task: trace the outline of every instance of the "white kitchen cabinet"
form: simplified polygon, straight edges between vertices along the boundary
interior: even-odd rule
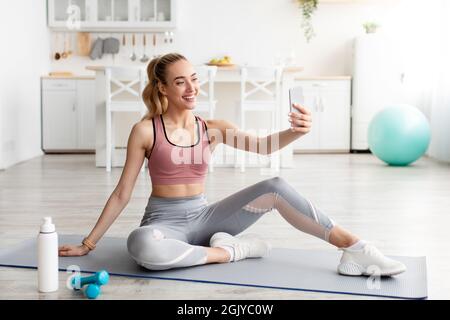
[[[77,149],[91,150],[95,150],[95,84],[94,80],[77,80],[77,95],[78,115],[77,113],[78,123],[77,127],[78,135],[78,142]]]
[[[299,86],[303,88],[304,104],[311,112],[312,116],[312,127],[310,132],[294,142],[294,151],[305,152],[350,152],[351,114],[351,79],[348,77],[333,79],[295,79],[295,86]]]
[[[177,0],[48,0],[48,23],[49,27],[56,30],[77,31],[155,31],[164,31],[176,28],[177,8]]]
[[[42,149],[45,151],[91,151],[95,150],[95,104],[94,80],[80,79],[42,79]]]
[[[93,21],[92,9],[93,0],[48,0],[47,9],[47,18],[49,27],[69,30],[73,28],[80,28],[80,30],[84,30],[92,25]]]

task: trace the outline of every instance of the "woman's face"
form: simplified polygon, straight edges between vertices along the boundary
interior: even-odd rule
[[[196,102],[196,97],[199,93],[199,84],[197,75],[192,65],[187,60],[179,60],[169,66],[167,72],[166,85],[161,85],[160,90],[162,93],[166,95],[170,106],[176,107],[180,109],[187,109],[191,110],[195,108]]]

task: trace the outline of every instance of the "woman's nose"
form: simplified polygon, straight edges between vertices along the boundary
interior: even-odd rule
[[[195,89],[195,87],[193,83],[189,81],[187,83],[187,90],[190,91],[194,91]]]

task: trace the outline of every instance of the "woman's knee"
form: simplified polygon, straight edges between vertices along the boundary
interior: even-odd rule
[[[131,232],[127,240],[127,248],[129,253],[134,260],[140,264],[144,262],[149,263],[156,262],[160,262],[165,259],[167,254],[164,249],[164,233],[160,230],[156,228],[140,227]]]
[[[279,190],[283,187],[289,184],[287,182],[284,178],[277,176],[278,177],[273,177],[263,181],[265,184],[271,192],[273,192]]]
[[[194,265],[204,263],[206,252],[199,247],[195,247],[184,241],[172,238],[170,231],[165,230],[154,226],[144,226],[133,231],[129,236],[127,242],[128,251],[132,258],[140,265],[150,270],[165,270],[173,268]],[[168,236],[164,233],[167,232]]]

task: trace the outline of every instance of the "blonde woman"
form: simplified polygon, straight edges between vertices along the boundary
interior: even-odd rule
[[[275,210],[291,225],[301,231],[319,238],[343,250],[341,261],[337,268],[339,273],[347,275],[369,275],[368,267],[378,266],[380,275],[395,275],[406,271],[405,265],[385,256],[374,246],[366,242],[339,226],[309,200],[301,195],[287,182],[279,177],[263,180],[214,203],[208,203],[204,193],[208,164],[212,151],[221,143],[247,151],[268,154],[280,149],[309,132],[312,123],[311,114],[305,106],[293,105],[299,111],[288,115],[292,128],[261,138],[245,133],[227,120],[205,120],[193,114],[199,89],[197,75],[191,63],[181,54],[172,53],[153,59],[147,67],[149,82],[142,94],[149,113],[132,128],[128,141],[126,162],[118,184],[108,200],[94,228],[80,245],[63,245],[58,252],[62,256],[82,256],[92,250],[128,203],[143,161],[147,157],[152,184],[152,191],[140,225],[129,235],[127,243],[129,254],[140,265],[152,271],[214,263],[224,263],[237,261],[247,258],[259,258],[267,254],[271,248],[268,243],[257,235],[239,235],[266,213]],[[255,151],[249,146],[257,146]],[[279,139],[273,144],[273,139]]]

